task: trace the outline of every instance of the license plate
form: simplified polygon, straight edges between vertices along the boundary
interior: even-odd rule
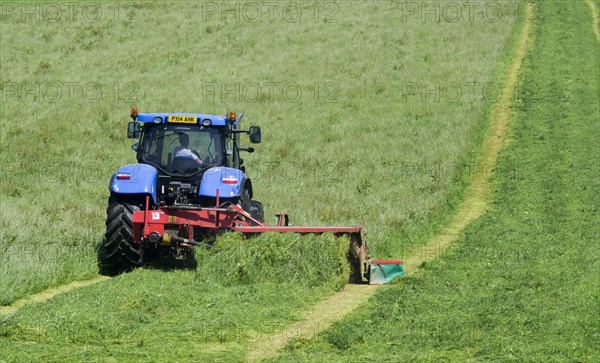
[[[197,122],[197,117],[193,116],[169,116],[168,118],[168,122],[171,123],[179,123],[192,124],[196,124]]]

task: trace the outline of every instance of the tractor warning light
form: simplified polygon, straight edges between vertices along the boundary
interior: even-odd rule
[[[228,115],[228,119],[230,122],[234,122],[236,119],[236,112],[229,112]]]
[[[134,120],[137,119],[139,112],[138,113],[138,108],[135,106],[134,105],[131,109],[131,115],[130,115]]]

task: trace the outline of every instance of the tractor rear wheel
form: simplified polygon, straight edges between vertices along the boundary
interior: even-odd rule
[[[239,199],[239,203],[242,209],[243,209],[248,212],[250,212],[250,197],[248,189],[244,188],[242,193]]]
[[[256,200],[250,200],[249,203],[249,212],[252,217],[258,221],[263,223],[265,222],[264,213],[264,208],[261,202],[260,202]]]
[[[133,211],[141,211],[141,204],[135,202],[130,200],[114,200],[111,198],[107,209],[106,230],[105,236],[101,246],[100,246],[98,259],[100,273],[104,275],[112,276],[129,271],[142,265],[142,250],[141,245],[134,242],[133,237],[133,226],[132,221]]]

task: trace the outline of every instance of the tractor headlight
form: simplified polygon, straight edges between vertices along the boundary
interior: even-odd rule
[[[155,117],[153,120],[153,121],[155,124],[159,124],[162,123],[163,119],[160,117]]]
[[[210,126],[212,123],[213,122],[209,119],[206,119],[202,120],[202,125],[205,126]]]

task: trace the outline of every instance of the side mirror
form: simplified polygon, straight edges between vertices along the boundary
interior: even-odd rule
[[[249,129],[249,138],[251,143],[260,143],[261,141],[261,130],[259,126],[251,126]]]
[[[140,128],[140,124],[137,122],[129,122],[128,124],[127,137],[133,139],[138,138],[141,132]]]

